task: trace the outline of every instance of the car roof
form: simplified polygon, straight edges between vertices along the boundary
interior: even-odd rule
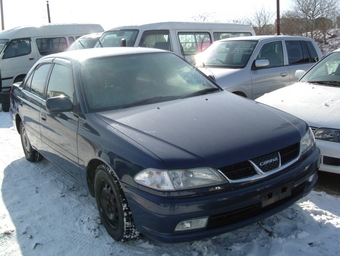
[[[125,55],[136,54],[164,52],[169,52],[164,50],[153,48],[148,48],[126,47],[105,47],[103,48],[94,48],[84,49],[80,51],[66,51],[58,53],[45,56],[41,58],[39,62],[43,61],[47,59],[51,59],[59,58],[66,59],[72,61],[83,61],[87,59],[95,58],[100,57],[114,56]]]
[[[97,33],[92,33],[84,35],[78,38],[77,37],[77,42],[79,39],[92,38],[99,38],[103,33],[104,32],[99,32]]]
[[[218,42],[228,41],[249,40],[263,41],[268,40],[275,39],[279,39],[302,40],[300,39],[308,40],[312,40],[312,39],[308,37],[298,36],[277,35],[258,35],[254,36],[249,36],[235,37],[224,39],[219,40]]]

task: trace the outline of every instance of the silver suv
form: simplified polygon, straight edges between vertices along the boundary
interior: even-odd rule
[[[249,36],[219,40],[215,42],[202,53],[196,56],[196,66],[207,75],[214,79],[217,83],[226,90],[251,99],[255,99],[265,93],[291,84],[296,81],[295,70],[307,70],[322,57],[322,53],[313,39],[307,37],[291,36]]]

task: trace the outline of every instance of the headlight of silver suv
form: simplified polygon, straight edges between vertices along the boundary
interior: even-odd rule
[[[302,155],[306,153],[309,150],[315,145],[315,138],[313,133],[311,129],[312,128],[309,128],[306,133],[302,138],[300,141],[300,155]]]
[[[316,139],[328,141],[340,143],[340,130],[336,129],[326,128],[318,128],[315,132],[315,137]]]
[[[199,187],[216,185],[227,182],[219,173],[218,171],[212,168],[206,167],[202,167],[200,168],[186,169],[168,170],[164,170],[149,168],[146,169],[137,174],[134,178],[135,182],[142,185],[158,190],[163,191],[173,191],[178,190],[191,189]]]

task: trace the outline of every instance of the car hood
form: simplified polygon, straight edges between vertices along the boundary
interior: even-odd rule
[[[223,77],[232,75],[236,75],[242,71],[242,69],[223,68],[213,67],[215,68],[207,67],[203,67],[205,68],[200,68],[198,69],[204,73],[205,74],[209,76],[212,75],[215,77],[216,81],[217,80]]]
[[[255,100],[264,103],[294,115],[306,121],[310,126],[334,128],[340,128],[340,117],[339,113],[340,109],[340,88],[301,82],[298,82],[294,84],[266,94]]]
[[[159,157],[168,168],[185,167],[185,165],[212,166],[217,167],[242,161],[272,152],[280,148],[299,142],[301,137],[306,130],[306,124],[300,120],[287,114],[221,90],[220,92],[207,95],[137,107],[116,111],[97,113],[98,117],[118,131]]]

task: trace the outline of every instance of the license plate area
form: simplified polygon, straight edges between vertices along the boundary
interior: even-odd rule
[[[272,191],[261,196],[262,207],[264,207],[274,203],[291,195],[292,187],[293,187],[291,183],[290,185],[287,185]]]

